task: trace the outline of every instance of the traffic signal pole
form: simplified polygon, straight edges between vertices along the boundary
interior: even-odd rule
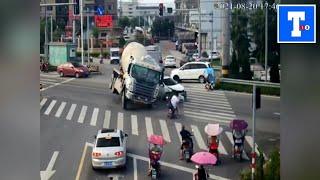
[[[251,165],[251,179],[254,180],[255,168],[256,161],[255,146],[255,120],[256,112],[255,114],[256,108],[256,86],[254,83],[253,88],[252,105],[252,137],[253,141],[252,150],[251,156],[252,154]]]
[[[80,17],[81,21],[80,19],[81,25],[80,24],[81,34],[81,60],[83,66],[84,64],[84,39],[83,34],[84,36],[83,29],[83,0],[80,0]]]

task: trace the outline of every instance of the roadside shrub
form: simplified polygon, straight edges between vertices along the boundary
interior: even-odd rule
[[[231,83],[222,82],[218,84],[216,84],[216,87],[217,89],[226,90],[240,92],[252,93],[252,86],[248,85],[239,84],[235,84]],[[280,96],[280,88],[268,87],[261,87],[261,94],[267,95],[271,95]]]

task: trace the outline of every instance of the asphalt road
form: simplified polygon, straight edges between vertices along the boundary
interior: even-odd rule
[[[200,83],[183,83],[188,93],[188,100],[180,105],[180,114],[178,119],[170,120],[166,118],[167,109],[164,102],[158,102],[152,110],[142,106],[136,106],[129,110],[122,110],[119,96],[111,93],[107,87],[112,69],[118,66],[107,63],[101,65],[102,74],[79,79],[69,78],[60,78],[56,73],[40,74],[40,80],[47,88],[41,92],[42,98],[40,103],[41,131],[41,170],[55,170],[50,179],[105,179],[109,177],[121,179],[150,179],[146,174],[148,165],[147,158],[147,135],[152,134],[163,135],[167,142],[164,148],[164,153],[162,157],[162,174],[161,179],[192,179],[192,174],[194,170],[194,164],[178,160],[180,141],[179,133],[181,125],[194,130],[194,139],[195,151],[201,151],[206,150],[207,137],[204,132],[204,126],[208,123],[220,123],[225,129],[220,138],[220,148],[222,165],[206,167],[214,179],[220,178],[239,179],[239,172],[244,168],[249,167],[249,161],[237,162],[231,158],[232,146],[230,139],[230,131],[227,123],[234,118],[243,118],[251,122],[251,112],[250,108],[251,96],[246,94],[233,93],[222,91],[207,92]],[[123,129],[129,135],[127,149],[128,153],[126,169],[93,171],[91,167],[90,156],[92,149],[93,136],[103,127]],[[262,97],[262,107],[257,113],[257,144],[265,151],[266,157],[275,146],[279,146],[279,115],[273,114],[279,112],[279,98]],[[162,42],[164,54],[173,53],[169,42]],[[250,154],[250,141],[251,135],[249,130],[245,145],[246,153]]]

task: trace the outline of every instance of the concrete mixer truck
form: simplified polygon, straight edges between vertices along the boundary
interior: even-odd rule
[[[121,59],[119,69],[114,68],[111,78],[111,82],[109,87],[113,93],[121,95],[122,103],[122,108],[127,109],[128,102],[139,103],[145,104],[152,108],[152,105],[157,99],[159,91],[161,78],[163,73],[161,68],[155,59],[150,56],[143,45],[139,43],[135,42],[131,42],[124,48]]]

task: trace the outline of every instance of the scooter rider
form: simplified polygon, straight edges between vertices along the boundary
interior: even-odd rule
[[[204,73],[207,79],[207,83],[215,82],[215,76],[214,69],[213,68],[208,66],[204,71]]]
[[[183,143],[185,141],[186,141],[190,143],[191,149],[193,149],[193,142],[191,137],[192,135],[187,129],[186,131],[184,124],[182,127],[182,131],[181,129],[180,133],[182,140]],[[182,143],[180,148],[180,160],[184,159],[183,158],[183,146],[184,144]]]
[[[173,95],[171,98],[169,104],[169,108],[171,109],[173,116],[176,112],[177,110],[178,112],[178,106],[179,100],[178,95],[175,91]]]

